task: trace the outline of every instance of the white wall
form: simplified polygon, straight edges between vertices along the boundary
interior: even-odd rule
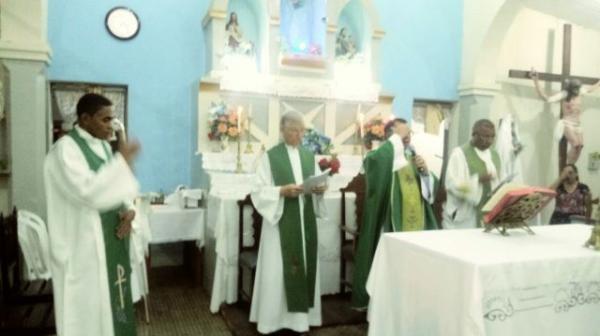
[[[535,93],[532,80],[508,79],[508,69],[529,70],[532,66],[541,71],[560,73],[562,62],[563,20],[530,9],[522,8],[518,13],[503,40],[495,71],[500,90],[490,106],[490,118],[495,121],[508,112],[514,113],[515,118],[519,124],[525,147],[522,157],[525,182],[535,185],[548,185],[557,177],[557,145],[552,135],[560,110],[559,104],[544,104]],[[587,169],[589,152],[600,151],[600,134],[597,128],[600,123],[600,90],[583,99],[584,114],[582,118],[585,142],[583,153],[577,164],[582,182],[588,184],[595,195],[600,194],[600,181],[597,172],[592,172]],[[572,74],[600,78],[600,31],[573,25],[572,34]],[[547,92],[560,90],[560,84],[544,86]]]

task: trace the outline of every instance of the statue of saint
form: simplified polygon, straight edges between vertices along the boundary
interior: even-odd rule
[[[543,100],[550,103],[555,102],[561,102],[563,110],[563,115],[557,126],[557,131],[566,138],[570,146],[567,155],[567,164],[574,164],[578,159],[581,153],[583,146],[583,133],[581,125],[581,96],[589,93],[596,89],[600,86],[600,81],[587,88],[582,88],[582,83],[577,79],[567,79],[565,82],[565,89],[551,95],[544,93],[540,88],[538,75],[535,69],[532,69],[530,76],[533,79],[536,91]]]
[[[336,57],[351,59],[355,56],[357,52],[356,47],[352,38],[344,26],[339,32],[336,38]]]
[[[252,43],[243,39],[243,34],[241,28],[239,27],[237,13],[235,12],[231,12],[229,20],[225,27],[226,32],[227,36],[226,39],[226,43],[232,52],[245,54],[248,55],[253,52],[253,47]]]

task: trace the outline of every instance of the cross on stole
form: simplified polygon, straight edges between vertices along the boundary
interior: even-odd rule
[[[120,306],[121,309],[124,309],[125,305],[124,299],[123,286],[127,281],[127,280],[125,276],[125,269],[122,265],[118,264],[117,267],[117,279],[115,282],[115,286],[118,286],[119,290],[119,294]]]
[[[555,82],[561,82],[561,89],[566,90],[565,79],[576,79],[580,80],[582,84],[592,85],[598,82],[598,78],[579,76],[575,76],[571,75],[571,49],[572,35],[571,31],[572,26],[569,24],[565,24],[563,28],[562,72],[559,74],[540,72],[538,72],[538,78],[540,81]],[[567,139],[563,136],[559,143],[559,174],[566,164],[567,152]],[[509,78],[531,79],[531,71],[509,69]],[[563,115],[563,104],[561,103],[560,119],[562,119]]]

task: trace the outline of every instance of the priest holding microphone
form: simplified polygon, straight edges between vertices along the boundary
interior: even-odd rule
[[[366,282],[381,232],[415,231],[437,229],[437,224],[432,207],[439,180],[428,169],[426,163],[411,143],[411,131],[405,119],[397,118],[390,121],[385,127],[387,139],[378,149],[368,153],[363,162],[366,182],[366,194],[363,219],[358,238],[358,246],[353,277],[352,306],[358,309],[365,309],[368,304],[368,295],[365,288]]]

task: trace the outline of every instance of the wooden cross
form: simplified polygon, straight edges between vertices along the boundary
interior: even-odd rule
[[[565,24],[563,31],[563,47],[562,72],[558,74],[538,72],[538,79],[542,81],[557,82],[562,82],[561,89],[566,90],[565,79],[578,79],[582,84],[593,85],[600,79],[596,78],[579,76],[573,76],[570,74],[571,68],[571,28],[572,28],[570,24]],[[567,139],[563,136],[560,141],[559,146],[559,173],[563,169],[566,164],[567,150]],[[512,78],[531,79],[531,71],[515,70],[510,69],[509,72],[509,77]],[[561,104],[560,118],[563,118],[563,104]]]

